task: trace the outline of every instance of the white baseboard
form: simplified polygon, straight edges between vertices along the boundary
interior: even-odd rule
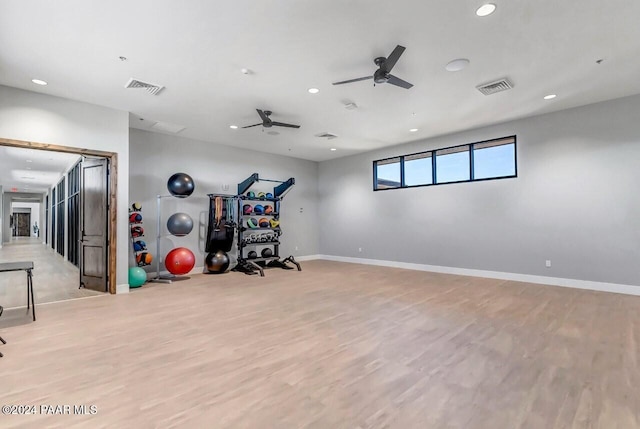
[[[126,284],[117,284],[116,287],[116,294],[122,294],[129,293],[129,285],[128,283]]]
[[[310,255],[298,256],[294,256],[295,260],[298,261],[307,261],[320,259],[324,259],[323,256],[325,255],[319,255],[315,254],[317,255]]]
[[[359,264],[371,265],[440,273],[489,278],[564,287],[625,294],[632,295],[640,295],[640,286],[612,283],[553,277],[514,273],[452,267],[420,264],[371,259],[325,255],[311,255],[306,257],[296,258],[299,260],[305,260],[318,259]]]

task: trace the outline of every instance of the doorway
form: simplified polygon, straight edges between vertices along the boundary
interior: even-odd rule
[[[29,210],[29,212],[14,212],[13,216],[14,224],[14,237],[29,237],[30,235],[31,214]]]
[[[115,214],[116,210],[117,178],[117,154],[108,152],[22,141],[10,140],[0,138],[0,148],[5,147],[28,149],[52,153],[76,154],[84,160],[70,168],[49,191],[42,195],[42,215],[45,225],[39,224],[42,238],[39,243],[48,243],[49,246],[41,246],[62,254],[65,262],[77,266],[80,272],[78,279],[86,288],[116,293],[116,237],[117,223]],[[83,179],[90,181],[93,191],[86,194],[89,199],[93,199],[89,205],[94,211],[87,210],[87,205],[83,203]],[[95,205],[95,189],[102,190],[101,205]],[[100,168],[87,169],[81,167],[95,167],[95,160],[99,160]],[[86,228],[84,219],[91,220],[91,228]],[[4,193],[15,190],[5,186]],[[101,262],[97,263],[95,257],[99,254]],[[83,220],[83,207],[86,216]],[[98,171],[100,178],[95,177]],[[96,232],[99,225],[100,231]]]

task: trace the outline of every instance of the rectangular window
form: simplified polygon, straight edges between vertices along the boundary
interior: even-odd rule
[[[432,164],[432,152],[426,152],[417,154],[405,156],[404,159],[405,186],[413,186],[428,185],[433,183]]]
[[[375,162],[375,176],[376,180],[375,185],[376,185],[375,189],[385,189],[401,187],[401,170],[400,157],[388,159]]]
[[[474,179],[482,179],[516,176],[515,147],[515,137],[510,137],[503,139],[495,140],[474,144],[473,150],[474,168]]]
[[[436,183],[447,183],[463,181],[470,181],[470,159],[469,146],[465,145],[446,149],[442,149],[435,152],[436,160]]]

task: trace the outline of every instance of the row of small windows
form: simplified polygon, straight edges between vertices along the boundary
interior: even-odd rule
[[[374,190],[379,190],[481,180],[517,177],[516,154],[516,135],[503,138],[396,157],[374,161]]]

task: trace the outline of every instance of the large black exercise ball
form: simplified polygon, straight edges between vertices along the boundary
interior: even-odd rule
[[[169,179],[167,183],[167,187],[169,191],[173,196],[181,198],[185,198],[191,195],[195,189],[195,185],[193,179],[188,174],[184,173],[177,173],[172,175]]]
[[[209,253],[205,259],[205,265],[208,272],[216,274],[224,273],[228,269],[230,264],[230,260],[226,252],[219,250],[218,251]]]
[[[175,213],[168,218],[167,223],[167,228],[170,233],[175,236],[184,236],[188,234],[192,231],[193,227],[193,220],[187,213]]]

